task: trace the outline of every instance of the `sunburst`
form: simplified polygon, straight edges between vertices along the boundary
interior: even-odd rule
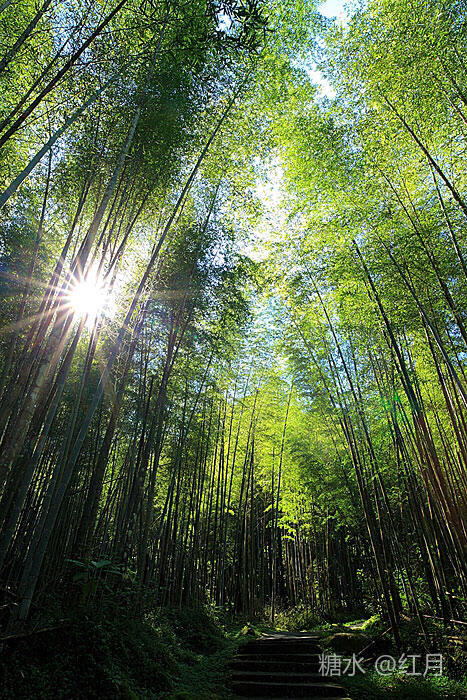
[[[75,279],[71,284],[66,297],[66,304],[77,318],[86,318],[87,325],[92,325],[99,315],[111,316],[113,307],[111,293],[103,278],[95,267],[90,267],[86,274]]]

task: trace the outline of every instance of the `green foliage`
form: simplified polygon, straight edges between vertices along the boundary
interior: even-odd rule
[[[140,619],[124,609],[101,605],[90,608],[79,608],[66,623],[56,624],[1,643],[3,661],[1,699],[50,697],[107,698],[214,697],[217,689],[221,697],[225,674],[224,667],[233,651],[236,642],[230,641],[212,615],[202,609],[195,609],[159,611]]]
[[[67,624],[6,640],[5,697],[216,697],[222,690],[224,662],[237,644],[261,633],[261,615],[283,630],[325,629],[336,646],[392,645],[388,625],[409,650],[446,644],[451,672],[460,675],[463,650],[453,650],[448,627],[465,612],[462,515],[465,497],[467,336],[466,195],[466,3],[441,0],[369,0],[356,9],[345,27],[322,20],[312,0],[155,2],[50,3],[40,17],[35,2],[4,3],[0,16],[1,50],[15,52],[1,76],[2,189],[27,174],[0,213],[1,333],[0,340],[1,501],[2,605],[7,626],[20,629],[32,603],[34,624],[51,614],[54,598],[65,592],[80,611]],[[443,680],[380,679],[369,675],[361,695],[450,697],[461,685]],[[91,319],[72,307],[68,290],[95,269],[113,304]],[[335,98],[318,99],[311,58],[334,85]],[[33,157],[62,126],[65,132],[30,173]],[[218,614],[241,617],[243,626],[226,636]],[[37,27],[15,51],[15,42],[36,15]],[[259,262],[250,258],[253,238],[265,241]],[[101,33],[97,28],[113,9],[119,9]],[[93,101],[77,119],[69,121],[94,93]],[[75,52],[97,33],[79,58]]]
[[[250,637],[254,638],[259,637],[261,633],[259,628],[255,625],[250,623],[246,623],[237,634],[237,638],[241,639],[243,637]]]
[[[326,624],[322,617],[318,614],[316,610],[310,608],[303,604],[287,610],[277,612],[274,619],[275,628],[279,630],[298,631],[303,631],[322,629]]]
[[[344,676],[338,680],[348,690],[348,694],[363,700],[377,700],[381,698],[394,698],[394,700],[417,700],[421,698],[432,700],[437,700],[443,698],[450,698],[454,700],[465,697],[467,693],[467,683],[450,679],[445,676],[432,676],[420,679],[408,676],[404,674],[384,676],[380,675],[375,672],[368,671],[365,675],[357,675],[353,678]]]

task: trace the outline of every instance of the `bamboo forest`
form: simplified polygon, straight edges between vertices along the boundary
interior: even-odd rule
[[[0,698],[169,698],[183,700],[248,697],[372,699],[467,698],[467,3],[463,0],[54,0],[0,0]]]

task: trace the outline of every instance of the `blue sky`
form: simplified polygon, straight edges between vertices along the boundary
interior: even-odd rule
[[[329,18],[333,17],[337,17],[339,19],[345,19],[346,15],[344,8],[344,4],[343,0],[327,0],[318,6],[319,12]]]
[[[323,15],[329,18],[335,18],[339,24],[347,25],[348,19],[348,15],[344,7],[348,0],[326,0],[317,6],[318,11]],[[332,98],[335,93],[328,81],[316,67],[313,63],[310,66],[306,68],[309,75],[313,82],[318,86],[320,95]]]
[[[279,162],[274,162],[269,165],[267,176],[264,180],[258,180],[256,191],[265,208],[265,215],[260,224],[255,230],[250,240],[240,246],[241,252],[256,261],[264,260],[269,252],[268,246],[284,223],[285,212],[280,207],[282,180],[282,169]],[[348,16],[344,8],[344,4],[349,4],[349,0],[327,0],[317,6],[319,12],[329,18],[336,18],[338,23],[347,24]],[[335,95],[333,88],[313,62],[308,65],[300,63],[300,67],[305,69],[311,79],[317,86],[321,97],[325,96],[331,98]]]

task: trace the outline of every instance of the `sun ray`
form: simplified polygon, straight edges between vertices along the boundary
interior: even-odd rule
[[[111,316],[113,311],[113,304],[109,288],[106,284],[104,279],[95,267],[91,267],[84,275],[81,275],[73,280],[65,296],[65,304],[74,314],[78,318],[86,317],[88,327],[92,326],[99,315]]]

